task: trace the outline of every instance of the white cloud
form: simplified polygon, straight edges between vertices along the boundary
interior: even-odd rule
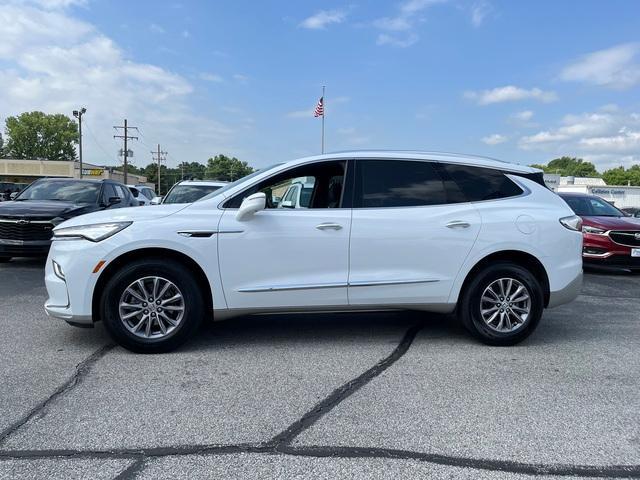
[[[534,112],[530,110],[526,110],[514,113],[511,117],[516,120],[523,122],[527,122],[531,120],[534,115]]]
[[[293,111],[286,113],[286,117],[291,118],[313,118],[315,108],[308,108],[310,109]]]
[[[507,137],[501,134],[491,134],[493,135],[486,136],[481,139],[482,142],[488,145],[495,145],[503,143],[507,141],[508,139]]]
[[[484,0],[482,0],[474,3],[471,7],[471,21],[474,27],[480,27],[483,23],[486,17],[490,14],[493,9],[490,3]]]
[[[175,159],[205,160],[212,152],[229,150],[235,131],[191,107],[190,98],[193,88],[187,79],[180,75],[155,65],[136,62],[122,51],[118,45],[87,22],[81,21],[60,10],[47,10],[28,5],[0,5],[0,61],[4,65],[0,72],[0,101],[3,116],[15,115],[24,111],[39,110],[49,113],[67,113],[82,106],[88,108],[84,120],[87,126],[87,135],[84,140],[86,162],[113,163],[120,144],[112,138],[113,132],[112,126],[121,124],[123,118],[128,118],[130,124],[140,127],[144,133],[139,142],[132,142],[132,148],[141,152],[136,158],[142,165],[146,164],[147,142],[152,143],[162,140]],[[189,141],[185,142],[184,131],[190,131]]]
[[[490,90],[484,90],[479,92],[473,91],[468,91],[463,94],[465,98],[476,101],[478,105],[487,105],[497,103],[526,100],[535,100],[547,103],[557,100],[557,96],[555,92],[551,91],[544,91],[538,88],[526,89],[510,85],[502,87],[498,87]]]
[[[448,0],[407,0],[399,5],[397,14],[395,16],[379,18],[373,22],[373,26],[383,31],[377,37],[377,45],[387,45],[405,48],[414,44],[420,39],[415,30],[416,25],[425,20],[421,15],[426,8],[438,3],[442,3]]]
[[[388,45],[397,47],[404,48],[414,45],[419,39],[418,34],[412,33],[407,36],[400,38],[384,33],[378,35],[376,42],[379,45]]]
[[[204,72],[199,75],[199,79],[210,82],[220,83],[224,81],[223,77],[217,74],[210,73],[206,72]]]
[[[615,105],[606,105],[597,111],[578,114],[565,115],[556,128],[543,130],[533,135],[521,137],[518,143],[519,148],[526,150],[536,150],[548,152],[554,155],[564,155],[579,156],[594,162],[601,169],[622,165],[629,165],[632,160],[638,161],[640,148],[640,114],[633,112],[625,112]]]
[[[163,34],[165,33],[165,29],[159,25],[152,23],[151,25],[150,23],[149,29],[152,33]]]
[[[335,10],[322,10],[307,18],[300,22],[299,26],[303,28],[319,30],[324,29],[329,25],[342,23],[347,18],[347,12],[344,10],[337,9]]]
[[[32,3],[43,8],[48,9],[62,9],[67,8],[73,6],[83,6],[87,4],[87,0],[32,0],[31,4]],[[23,3],[29,3],[28,1]]]
[[[640,43],[627,43],[587,54],[563,69],[560,76],[561,80],[580,82],[617,89],[625,89],[640,84]]]
[[[240,83],[244,83],[243,84],[248,82],[249,78],[248,76],[241,74],[237,73],[233,75],[232,78]]]

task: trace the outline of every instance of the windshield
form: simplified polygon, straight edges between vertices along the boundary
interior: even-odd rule
[[[625,214],[609,203],[604,200],[594,197],[584,197],[578,196],[574,197],[570,196],[563,197],[563,198],[574,212],[576,214],[582,216],[596,216],[619,217],[625,216]]]
[[[278,163],[253,172],[233,182],[227,184],[212,194],[210,194],[200,199],[201,200],[206,200],[221,193],[223,193],[248,180],[262,173],[266,172],[275,168],[282,165],[282,163]]]
[[[220,186],[206,185],[189,185],[183,184],[174,186],[165,197],[162,203],[164,204],[187,203],[192,203],[211,193],[220,189]]]
[[[57,181],[42,181],[33,183],[20,194],[16,197],[16,201],[35,200],[44,200],[63,201],[75,203],[97,203],[101,187],[101,183],[86,182],[74,180],[64,181],[55,180]]]

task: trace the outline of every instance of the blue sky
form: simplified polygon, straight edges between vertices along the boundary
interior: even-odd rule
[[[601,169],[640,162],[640,1],[583,1],[413,0],[364,2],[316,1],[171,1],[43,0],[19,1],[0,2],[0,21],[9,27],[0,30],[0,119],[29,109],[65,113],[85,105],[85,160],[100,164],[115,164],[118,145],[112,127],[126,118],[141,129],[140,141],[132,144],[137,165],[147,165],[151,149],[158,141],[169,154],[169,163],[203,160],[218,153],[233,154],[257,167],[320,151],[320,121],[311,115],[323,85],[327,85],[326,150],[370,148],[425,149],[483,154],[521,163],[545,162],[559,155],[579,155],[592,161]]]

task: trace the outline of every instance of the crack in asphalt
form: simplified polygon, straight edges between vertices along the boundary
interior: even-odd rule
[[[398,346],[394,349],[392,353],[359,376],[353,379],[339,387],[323,400],[316,405],[299,419],[273,438],[269,443],[273,444],[276,448],[290,444],[296,437],[309,428],[339,404],[383,372],[403,356],[408,350],[423,325],[415,325],[407,331]]]
[[[195,455],[208,456],[239,454],[268,454],[315,458],[376,459],[410,460],[447,466],[536,476],[547,475],[599,478],[640,478],[640,465],[609,465],[539,464],[456,456],[389,448],[309,445],[305,446],[291,446],[293,440],[316,423],[342,402],[385,371],[405,355],[423,326],[419,324],[409,328],[393,352],[360,375],[339,387],[295,422],[267,442],[222,445],[218,444],[182,445],[146,448],[131,448],[104,450],[61,449],[25,450],[0,450],[0,461],[61,458],[74,459],[128,459],[132,462],[113,479],[126,480],[135,479],[139,473],[143,472],[150,460],[158,458]],[[29,413],[0,433],[0,445],[11,435],[34,417],[46,411],[48,405],[77,386],[91,370],[95,363],[116,346],[110,343],[102,347],[77,365],[75,374],[49,397],[34,408]]]
[[[24,416],[3,430],[0,434],[0,445],[2,445],[11,435],[37,415],[45,416],[48,405],[77,386],[82,380],[91,370],[95,363],[99,360],[116,346],[113,344],[108,344],[99,348],[77,365],[74,374],[64,383],[60,386],[47,398],[38,404]]]

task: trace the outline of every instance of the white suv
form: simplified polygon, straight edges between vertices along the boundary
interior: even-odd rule
[[[512,345],[524,339],[535,329],[545,308],[572,301],[579,293],[582,275],[581,222],[563,200],[544,186],[540,170],[478,157],[410,152],[347,152],[300,159],[263,169],[227,186],[194,203],[100,212],[77,217],[57,226],[46,266],[47,314],[84,327],[100,319],[118,343],[137,352],[170,351],[192,336],[203,318],[218,320],[249,313],[308,311],[349,311],[407,309],[457,314],[466,328],[483,342],[494,345]],[[302,176],[314,188],[307,208],[277,208],[274,199]]]

